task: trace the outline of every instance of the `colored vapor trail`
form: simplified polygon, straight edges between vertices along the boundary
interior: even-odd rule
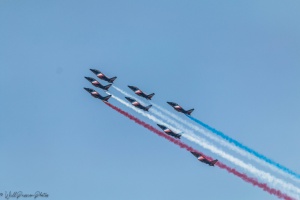
[[[214,135],[209,132],[205,130],[201,127],[201,128],[183,119],[163,108],[155,104],[152,104],[161,111],[185,125],[194,130],[200,133],[218,143],[236,152],[241,155],[246,157],[251,160],[253,160],[258,163],[265,166],[278,173],[293,180],[294,181],[299,182],[300,180],[294,176],[279,168],[278,167],[266,162],[266,161],[250,153],[227,141],[220,138],[219,139],[217,135]],[[166,120],[170,123],[176,126],[177,123],[173,120],[159,112],[153,109],[149,111],[160,117]],[[177,127],[182,130],[184,130],[180,127]]]
[[[299,182],[300,180],[300,179],[298,179],[294,176],[279,168],[277,166],[267,162],[254,154],[251,153],[233,144],[226,140],[224,140],[213,134],[203,129],[203,128],[193,124],[183,119],[163,108],[158,105],[151,102],[158,110],[154,108],[150,109],[150,112],[158,116],[162,119],[173,125],[177,128],[186,133],[192,131],[187,131],[181,124],[182,124],[183,124],[192,129],[204,135],[205,136],[221,145],[226,147],[236,152],[241,155],[246,157],[251,160],[253,160],[260,164],[265,166],[276,172],[293,180]],[[134,97],[123,90],[115,86],[113,86],[114,89],[126,96],[128,96],[134,98]],[[180,124],[176,122],[176,121],[170,118],[171,117],[177,120]],[[116,99],[120,102],[124,104],[125,103],[120,101],[120,99]],[[142,100],[138,100],[144,104],[145,104]],[[166,114],[163,114],[159,111],[161,111]],[[197,136],[193,134],[194,138]],[[142,114],[144,113],[140,112],[138,113]],[[158,123],[162,123],[157,121],[156,121]],[[125,104],[127,107],[128,105]]]
[[[242,161],[230,155],[210,144],[205,140],[204,139],[197,136],[190,131],[186,129],[185,130],[185,134],[181,135],[185,138],[218,155],[253,174],[258,177],[266,181],[267,181],[273,185],[279,185],[286,190],[288,190],[290,194],[294,196],[295,194],[291,194],[290,192],[292,191],[297,193],[297,198],[299,198],[300,190],[299,188],[293,185],[275,177],[272,175],[268,173],[258,169],[253,166]],[[157,123],[161,123],[165,124],[160,120],[153,116],[141,110],[134,107],[130,104],[117,97],[113,95],[112,97],[124,105],[130,108],[131,108],[138,113]],[[105,93],[109,94],[108,92]],[[170,127],[169,125],[166,126]]]
[[[226,171],[235,175],[239,177],[244,180],[244,181],[252,184],[253,185],[263,189],[263,190],[280,198],[282,198],[288,200],[295,200],[295,199],[287,195],[282,193],[281,191],[271,188],[266,184],[265,183],[261,183],[252,178],[251,178],[240,172],[223,164],[224,163],[217,162],[216,165],[221,168],[226,170]]]
[[[185,115],[195,122],[207,129],[213,133],[214,133],[225,140],[246,151],[251,154],[261,159],[270,164],[287,173],[299,179],[300,179],[300,175],[284,166],[261,154],[254,150],[244,145],[236,140],[217,130],[213,128],[199,120],[191,116]]]
[[[278,190],[271,188],[266,184],[261,183],[254,179],[247,176],[247,175],[237,171],[238,170],[229,167],[219,162],[215,165],[222,169],[224,169],[228,172],[235,175],[240,178],[246,182],[250,183],[254,186],[256,186],[262,189],[270,194],[277,196],[279,198],[287,200],[294,200],[293,198],[285,194]],[[172,138],[172,137],[167,135],[156,129],[150,125],[133,116],[119,108],[107,102],[105,102],[107,105],[119,113],[133,121],[138,124],[146,128],[152,132],[166,139],[182,148],[183,148],[189,151],[193,151],[198,152],[198,151],[176,139]],[[206,157],[210,159],[212,158]]]

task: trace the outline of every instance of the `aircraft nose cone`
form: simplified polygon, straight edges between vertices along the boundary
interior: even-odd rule
[[[165,129],[165,127],[163,125],[159,124],[157,124],[161,129]]]
[[[199,155],[195,152],[191,152],[195,157],[199,157]]]
[[[172,102],[167,102],[168,104],[172,106]]]
[[[128,86],[129,88],[133,90],[134,90],[134,87],[129,85]]]
[[[89,77],[85,77],[85,79],[89,80]]]
[[[94,73],[96,73],[95,69],[89,69]]]
[[[84,88],[85,90],[89,92],[89,88]]]

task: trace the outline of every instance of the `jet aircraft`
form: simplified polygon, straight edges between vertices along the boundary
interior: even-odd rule
[[[212,166],[214,166],[217,161],[218,163],[218,160],[214,160],[210,161],[206,158],[200,154],[196,152],[192,152],[191,150],[191,152],[199,161],[209,165]]]
[[[109,78],[103,74],[103,73],[98,70],[94,69],[89,69],[95,74],[96,74],[97,77],[110,83],[113,83],[114,81],[117,77],[115,77]]]
[[[181,135],[177,133],[174,132],[165,126],[158,124],[157,124],[165,133],[175,138],[180,139]]]
[[[113,95],[104,96],[106,97],[101,96],[98,92],[92,89],[88,88],[83,88],[88,92],[89,92],[92,96],[101,100],[105,102],[109,101],[107,100]]]
[[[152,105],[150,105],[146,107],[142,105],[137,101],[136,100],[129,97],[124,97],[130,102],[131,102],[132,105],[145,111],[148,111],[149,109]]]
[[[128,87],[136,93],[134,94],[138,94],[137,95],[145,98],[149,100],[151,100],[151,98],[156,94],[154,93],[148,95],[146,94],[141,90],[137,87],[133,86],[128,86]]]
[[[188,115],[192,115],[191,114],[194,110],[195,109],[185,110],[180,106],[176,103],[172,102],[166,102],[173,107],[176,111],[181,112]]]
[[[90,77],[84,77],[96,87],[100,88],[104,90],[108,90],[111,86],[113,84],[109,84],[105,86],[104,86],[99,82],[95,79]]]

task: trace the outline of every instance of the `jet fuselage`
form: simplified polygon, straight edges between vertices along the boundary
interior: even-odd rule
[[[104,96],[106,97],[101,96],[98,92],[90,88],[83,88],[88,92],[95,98],[97,98],[103,101],[108,101],[108,100],[111,96],[112,95]]]
[[[152,105],[150,105],[146,107],[144,106],[140,103],[134,99],[133,99],[129,97],[125,97],[132,105],[136,107],[145,111],[148,111],[149,109]]]
[[[165,133],[175,138],[180,139],[181,135],[177,133],[174,132],[170,129],[165,126],[158,124],[157,124]]]
[[[209,165],[212,166],[216,165],[214,164],[219,160],[214,160],[210,161],[202,155],[196,152],[191,152],[199,161]]]
[[[112,84],[109,84],[105,86],[103,85],[95,79],[90,77],[85,77],[86,79],[96,87],[100,88],[107,91]]]
[[[143,91],[138,88],[134,86],[127,86],[132,90],[133,90],[136,95],[137,93],[137,95],[147,99],[147,100],[151,100],[151,99],[154,95],[154,93],[148,95],[143,92]]]
[[[113,83],[114,81],[117,77],[108,78],[108,77],[103,74],[103,73],[96,69],[90,69],[98,78],[106,81],[110,83]]]
[[[194,109],[186,110],[181,107],[181,106],[176,103],[172,102],[167,102],[169,105],[173,107],[176,111],[189,115],[193,112]]]

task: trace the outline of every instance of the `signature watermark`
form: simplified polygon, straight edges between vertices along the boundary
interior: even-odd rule
[[[48,198],[49,196],[49,194],[42,192],[38,191],[34,193],[25,193],[21,191],[6,191],[4,192],[0,192],[0,199],[7,199],[5,200],[13,199],[30,198],[34,199],[41,198]]]

